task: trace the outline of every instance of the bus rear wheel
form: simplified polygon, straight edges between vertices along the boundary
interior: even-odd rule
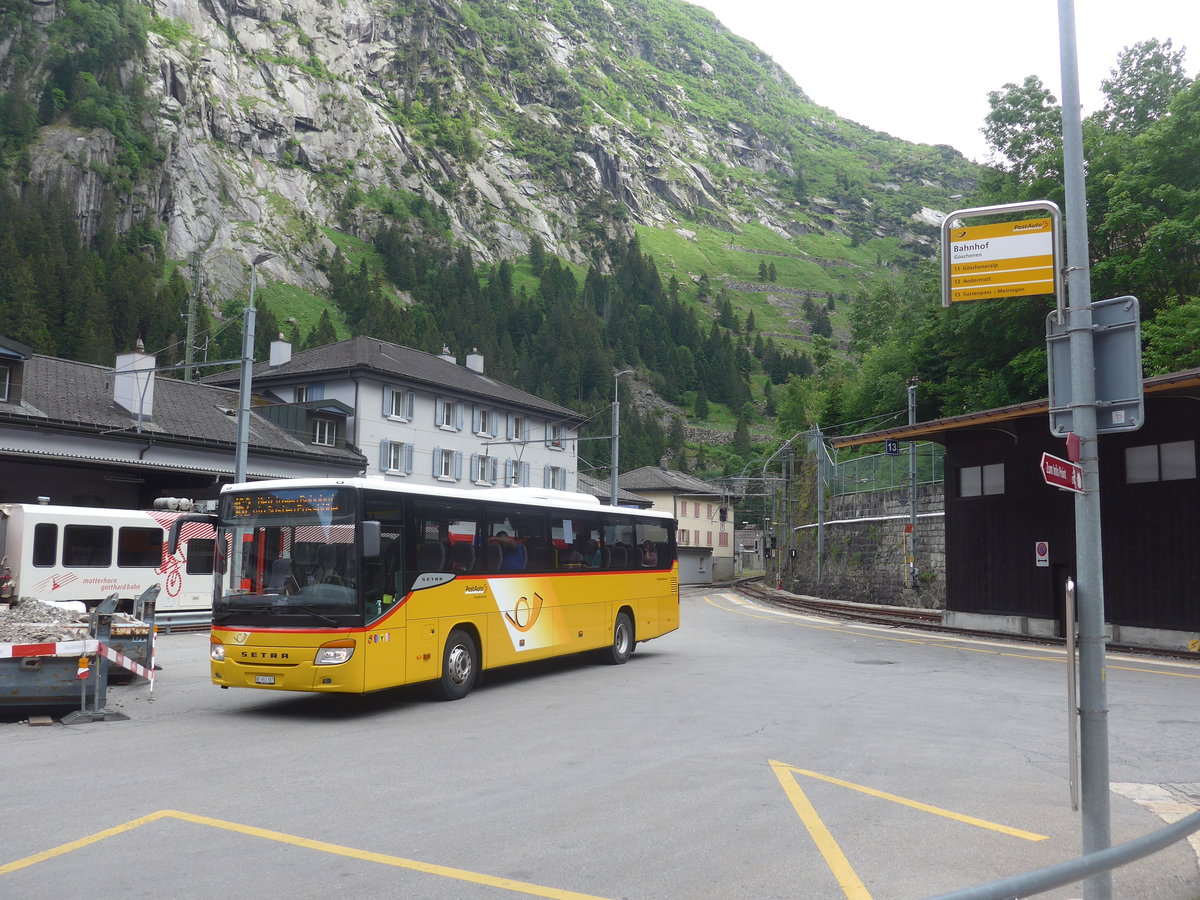
[[[457,700],[466,696],[474,686],[478,677],[479,661],[478,650],[474,639],[468,631],[461,629],[454,629],[451,633],[445,645],[441,677],[434,685],[435,694],[443,700]]]
[[[633,622],[627,612],[621,611],[617,615],[614,625],[612,645],[603,652],[604,660],[613,665],[620,665],[625,663],[633,652],[634,644],[634,635]]]

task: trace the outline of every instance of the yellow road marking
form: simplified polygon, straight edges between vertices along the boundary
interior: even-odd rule
[[[82,848],[106,839],[129,831],[169,815],[169,811],[161,811],[122,824],[88,836],[4,865],[0,865],[0,876]]]
[[[789,773],[793,770],[785,764],[769,761],[781,785],[805,826],[834,877],[849,900],[871,900],[871,896],[807,797],[794,778]]]
[[[1037,655],[969,646],[965,643],[968,639],[951,635],[925,638],[915,637],[903,637],[876,633],[867,629],[875,626],[846,626],[815,624],[795,620],[804,617],[782,611],[768,610],[743,600],[734,601],[743,608],[735,609],[721,606],[705,595],[704,600],[715,608],[749,617],[779,623],[784,616],[788,624],[812,630],[821,630],[841,634],[852,634],[884,641],[915,644],[948,649],[1039,661],[1066,662],[1066,651],[1058,648],[1049,648],[1044,651],[1047,655]],[[1168,671],[1116,664],[1113,656],[1108,656],[1105,670],[1113,669],[1174,677],[1200,679],[1200,673],[1177,671]],[[1163,666],[1179,665],[1164,661]]]
[[[1048,836],[1006,826],[948,810],[829,776],[780,763],[773,761],[769,761],[778,775],[781,768],[797,774],[840,786],[915,809],[974,826],[1035,842],[1048,839]]]
[[[528,895],[559,900],[604,900],[596,896],[569,891],[398,857],[305,838],[280,832],[172,810],[162,810],[46,851],[0,866],[0,874],[5,874],[64,854],[164,818],[171,818],[341,856],[507,890]]]

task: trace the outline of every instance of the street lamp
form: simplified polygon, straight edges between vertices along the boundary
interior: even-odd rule
[[[257,266],[277,256],[270,252],[261,252],[252,259],[249,301],[244,314],[243,342],[239,386],[239,405],[233,481],[238,484],[246,481],[247,474],[248,440],[252,374],[256,316],[255,297]]]
[[[627,369],[614,373],[614,398],[612,404],[612,425],[610,505],[614,507],[618,506],[618,472],[619,450],[619,417],[620,413],[619,398],[619,377],[629,374],[633,374],[633,370]]]

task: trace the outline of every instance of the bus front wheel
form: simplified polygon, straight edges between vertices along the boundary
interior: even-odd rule
[[[478,676],[479,659],[476,644],[470,633],[461,629],[455,629],[450,635],[445,646],[441,677],[435,684],[435,693],[443,700],[457,700],[466,696],[474,686]]]
[[[621,611],[617,615],[614,625],[612,645],[604,652],[604,660],[613,665],[620,665],[625,663],[633,652],[634,644],[634,635],[633,622],[627,612]]]

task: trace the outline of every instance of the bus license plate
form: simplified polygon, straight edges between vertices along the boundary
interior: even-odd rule
[[[275,684],[275,675],[255,675],[255,683],[262,685],[271,685]]]

